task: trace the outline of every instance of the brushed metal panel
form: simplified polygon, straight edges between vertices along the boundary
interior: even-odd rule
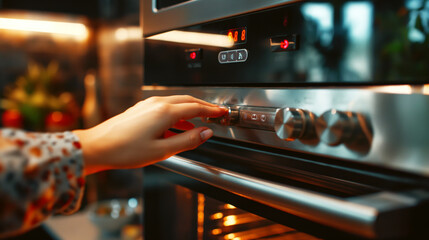
[[[204,123],[198,119],[191,120],[196,126],[207,126],[213,129],[216,136],[225,138],[271,146],[279,148],[303,152],[343,159],[347,161],[354,161],[397,169],[429,176],[429,96],[420,93],[410,94],[396,94],[380,92],[375,87],[361,88],[291,88],[287,89],[279,88],[219,88],[207,87],[159,88],[163,90],[154,90],[144,86],[143,97],[183,94],[191,95],[218,104],[231,104],[262,107],[274,107],[279,108],[288,107],[299,108],[311,111],[318,117],[326,111],[334,109],[359,113],[366,117],[373,130],[373,141],[367,152],[358,152],[342,144],[338,146],[330,146],[320,142],[307,144],[298,140],[292,141],[283,141],[276,136],[275,132],[232,126],[223,126],[212,123]]]

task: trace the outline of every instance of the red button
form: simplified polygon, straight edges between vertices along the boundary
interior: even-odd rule
[[[196,62],[196,61],[200,61],[202,58],[202,49],[197,49],[193,48],[195,49],[186,49],[185,52],[186,55],[185,56],[187,61]]]
[[[289,45],[289,41],[287,40],[283,40],[280,45],[281,48],[283,49],[287,49]]]

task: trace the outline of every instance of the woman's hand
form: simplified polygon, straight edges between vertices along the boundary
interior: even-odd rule
[[[81,141],[85,166],[85,175],[108,169],[121,168],[134,168],[146,166],[165,159],[177,153],[195,148],[204,142],[213,135],[212,130],[205,127],[193,128],[193,124],[185,121],[195,117],[220,117],[226,113],[226,109],[190,96],[171,96],[167,97],[152,97],[135,105],[124,112],[90,129],[73,131]],[[172,127],[188,131],[166,138],[164,136],[168,129]]]

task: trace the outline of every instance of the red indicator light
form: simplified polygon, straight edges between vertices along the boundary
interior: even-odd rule
[[[289,45],[289,41],[288,40],[284,40],[280,43],[280,47],[283,49],[287,49]]]
[[[195,52],[191,52],[190,55],[190,59],[195,59],[196,57],[196,53]]]

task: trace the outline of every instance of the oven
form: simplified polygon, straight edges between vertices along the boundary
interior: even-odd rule
[[[215,136],[195,150],[182,153],[144,169],[144,238],[148,240],[179,239],[230,239],[234,240],[263,239],[269,240],[294,239],[429,239],[425,224],[429,211],[429,37],[429,1],[399,0],[388,1],[370,0],[357,1],[351,0],[300,1],[284,0],[141,0],[141,13],[144,42],[144,97],[186,94],[228,107],[229,111],[224,117],[213,119],[191,119],[193,124],[212,128]]]

